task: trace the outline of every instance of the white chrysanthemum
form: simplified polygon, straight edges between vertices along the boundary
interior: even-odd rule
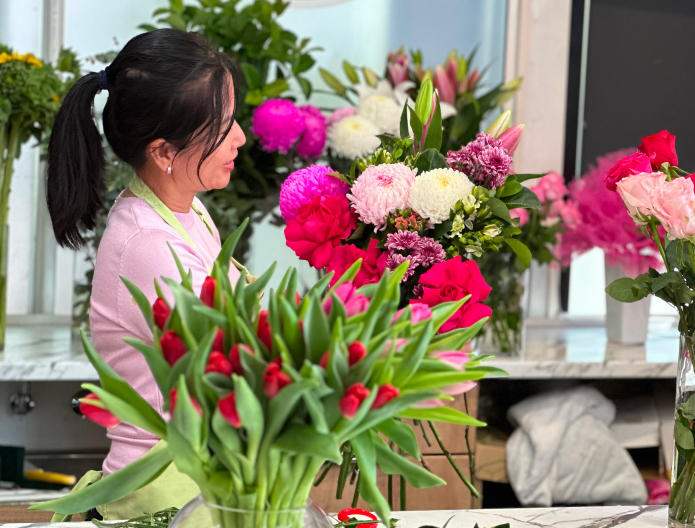
[[[397,104],[394,99],[386,95],[374,94],[361,99],[357,108],[357,114],[369,120],[379,128],[380,132],[395,135],[399,135],[400,119],[403,108]]]
[[[449,168],[438,168],[426,172],[416,177],[410,191],[408,206],[421,216],[437,224],[449,219],[451,209],[455,206],[456,202],[470,195],[475,185],[464,174]]]
[[[327,131],[327,137],[330,147],[338,156],[350,159],[362,157],[372,154],[380,145],[381,143],[377,135],[381,133],[377,126],[367,119],[361,116],[355,115],[343,119],[333,124]]]

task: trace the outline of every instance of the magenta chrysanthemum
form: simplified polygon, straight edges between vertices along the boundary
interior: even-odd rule
[[[387,215],[399,209],[403,209],[407,207],[411,186],[415,180],[416,170],[411,169],[402,163],[392,164],[374,165],[367,167],[363,173],[359,176],[352,186],[351,193],[347,195],[357,213],[362,221],[375,226],[375,230],[382,226]]]
[[[286,179],[281,188],[279,201],[280,209],[283,219],[288,222],[296,217],[301,206],[310,202],[316,196],[332,196],[336,195],[345,196],[349,190],[349,186],[337,178],[327,175],[334,170],[329,167],[317,165],[312,165],[294,172]]]
[[[504,184],[511,168],[512,159],[505,148],[501,146],[500,141],[485,133],[479,133],[476,139],[458,151],[449,151],[446,160],[451,168],[464,173],[477,185],[482,185],[489,189],[495,189]]]
[[[393,271],[406,260],[409,260],[409,264],[408,269],[403,277],[402,281],[404,282],[408,278],[413,275],[415,270],[416,264],[412,260],[407,257],[397,253],[390,253],[386,263],[386,266],[392,271]]]
[[[387,235],[387,240],[385,244],[386,248],[390,250],[408,250],[416,248],[421,239],[421,238],[417,232],[409,231],[398,231],[398,232]]]
[[[301,157],[305,159],[309,158],[314,159],[320,157],[323,151],[326,141],[326,119],[318,108],[311,105],[306,105],[299,108],[300,113],[304,116],[306,128],[297,146],[297,154]]]
[[[437,263],[442,262],[446,259],[446,252],[440,243],[431,238],[426,237],[422,237],[412,253],[411,260],[417,265],[428,267]]]
[[[413,296],[418,299],[422,298],[424,291],[424,287],[420,284],[418,284],[413,287]]]
[[[306,128],[305,118],[300,111],[291,101],[283,99],[272,99],[265,102],[255,109],[253,114],[251,131],[259,137],[263,150],[270,152],[278,151],[282,153],[287,153],[301,137]]]

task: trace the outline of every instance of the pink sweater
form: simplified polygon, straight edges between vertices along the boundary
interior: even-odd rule
[[[119,276],[126,277],[139,287],[153,304],[156,297],[154,278],[158,279],[169,302],[173,305],[173,297],[169,289],[159,278],[163,276],[180,281],[180,276],[167,244],[171,245],[178,255],[185,269],[192,269],[194,291],[199,294],[203,282],[221,248],[219,233],[214,229],[213,237],[195,211],[175,214],[194,242],[197,250],[186,243],[178,232],[170,226],[143,200],[133,197],[120,197],[110,211],[105,232],[98,250],[93,281],[92,304],[90,316],[91,329],[95,348],[111,367],[133,387],[159,412],[163,414],[162,396],[143,356],[136,350],[123,342],[123,337],[134,337],[152,345],[152,333],[140,311]],[[156,444],[158,439],[150,433],[128,424],[122,424],[108,431],[108,436],[112,442],[110,451],[103,465],[103,473],[107,475],[137,460]],[[229,277],[234,285],[240,273],[232,266]],[[212,223],[202,203],[196,198],[196,203]]]

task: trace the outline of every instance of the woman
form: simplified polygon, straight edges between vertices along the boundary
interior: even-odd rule
[[[173,29],[162,29],[140,35],[130,40],[105,71],[85,75],[71,88],[56,119],[49,146],[48,161],[47,200],[56,239],[63,246],[78,250],[84,243],[79,227],[92,229],[103,202],[105,161],[100,134],[92,117],[93,97],[103,89],[109,92],[103,115],[104,134],[115,154],[138,174],[112,207],[96,258],[90,319],[94,345],[107,363],[162,414],[163,399],[143,356],[122,341],[124,337],[135,337],[152,344],[152,333],[119,276],[129,278],[154,302],[156,296],[154,280],[164,276],[178,279],[179,274],[169,246],[178,254],[184,267],[192,271],[193,285],[198,293],[221,248],[219,234],[201,202],[194,196],[201,191],[226,187],[239,149],[246,139],[235,118],[238,89],[235,66],[227,55],[214,51],[202,37]],[[104,519],[125,519],[173,506],[180,507],[198,493],[195,484],[171,465],[165,473],[143,490],[97,509]],[[109,430],[111,448],[102,468],[105,476],[137,460],[158,443],[155,436],[131,425],[123,424]],[[233,266],[229,278],[235,283],[240,274]],[[86,476],[86,482],[101,478],[101,474]]]

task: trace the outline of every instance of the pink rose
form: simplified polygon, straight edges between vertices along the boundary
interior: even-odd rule
[[[540,178],[536,184],[532,187],[532,191],[537,195],[541,203],[550,202],[563,199],[568,192],[563,176],[555,172],[551,172]]]
[[[671,181],[653,189],[651,194],[653,214],[662,224],[670,239],[686,239],[695,235],[695,195],[693,181],[687,178],[676,178]]]
[[[481,274],[477,264],[473,261],[462,261],[462,257],[458,256],[452,259],[436,264],[420,277],[419,282],[423,287],[423,294],[421,299],[411,300],[411,304],[423,303],[431,307],[447,302],[459,300],[470,294],[471,298],[440,328],[439,332],[443,333],[458,328],[470,327],[482,318],[491,316],[491,308],[479,302],[486,299],[491,291]]]
[[[284,232],[288,246],[295,252],[300,259],[305,260],[312,266],[318,269],[324,268],[328,265],[333,248],[340,245],[341,240],[348,237],[357,224],[357,216],[350,208],[347,198],[343,196],[315,196],[310,202],[301,206],[296,217],[288,222]]]
[[[642,173],[651,173],[651,167],[650,158],[641,152],[636,152],[622,159],[615,164],[611,168],[604,178],[606,188],[612,191],[617,191],[616,183],[629,176]]]
[[[369,308],[369,300],[363,295],[357,295],[355,286],[349,282],[345,282],[336,288],[335,294],[345,306],[347,317],[351,317],[365,311]],[[323,309],[327,316],[331,312],[333,300],[332,296],[329,296],[323,304]]]
[[[652,204],[650,195],[653,190],[665,184],[666,180],[666,175],[660,172],[654,173],[644,173],[631,176],[622,180],[617,183],[617,190],[621,197],[630,214],[638,225],[643,225],[646,223],[644,217],[652,215]]]
[[[559,217],[562,223],[565,228],[574,229],[580,224],[582,217],[574,202],[561,200],[553,203],[549,215]]]
[[[523,227],[528,221],[530,217],[528,211],[522,208],[516,208],[509,211],[511,219],[519,218],[519,227]]]
[[[360,270],[353,281],[354,286],[358,288],[364,285],[378,282],[383,274],[388,257],[388,253],[382,251],[377,248],[378,241],[372,238],[366,251],[360,249],[353,245],[347,245],[335,247],[332,251],[326,272],[335,271],[335,275],[331,281],[331,285],[335,283],[345,272],[351,266],[359,259],[363,259]]]
[[[665,130],[656,134],[642,138],[642,143],[638,148],[639,151],[647,155],[651,162],[651,165],[654,170],[658,170],[664,162],[668,162],[672,166],[677,166],[678,160],[675,148],[675,141],[676,137]]]

